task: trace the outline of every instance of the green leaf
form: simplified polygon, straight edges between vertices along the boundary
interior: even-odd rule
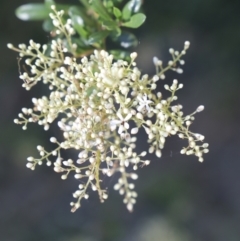
[[[78,1],[82,4],[85,9],[89,9],[90,7],[90,5],[89,0],[80,0]]]
[[[112,1],[111,0],[109,1],[105,1],[104,4],[106,8],[112,8],[114,5]]]
[[[132,0],[128,2],[124,7],[122,13],[122,18],[125,20],[129,20],[131,16],[133,13],[137,13],[139,11],[142,4],[142,0]]]
[[[74,28],[78,33],[81,37],[86,38],[88,36],[88,32],[84,29],[84,24],[83,20],[80,16],[74,15],[72,17],[71,15],[72,24]]]
[[[50,9],[51,9],[51,6],[54,5],[55,5],[55,4],[54,0],[45,0],[44,2],[46,7]]]
[[[85,27],[89,27],[93,25],[94,25],[94,23],[92,19],[86,14],[86,10],[84,8],[77,6],[79,7],[75,6],[71,6],[68,11],[68,14],[71,16],[75,15],[79,16],[83,19],[84,23],[87,26]]]
[[[51,19],[46,19],[45,21],[44,19],[43,26],[42,24],[44,31],[49,32],[51,32],[54,28],[54,26]]]
[[[77,46],[85,51],[85,50],[90,48],[91,47],[87,46],[85,42],[87,42],[85,40],[78,37],[73,37],[71,38],[72,42],[73,43],[77,44]]]
[[[105,20],[112,20],[111,16],[108,13],[106,9],[100,0],[92,0],[91,2],[91,6],[95,12],[99,15],[99,17]]]
[[[104,20],[103,19],[102,24],[107,30],[114,30],[118,28],[117,22],[116,21],[108,20]]]
[[[111,35],[112,39],[115,39],[120,36],[122,32],[121,28],[117,27],[117,28],[111,31]]]
[[[102,40],[106,38],[109,34],[111,32],[107,31],[100,31],[102,32],[98,32],[94,33],[89,37],[88,42],[89,45],[97,44],[100,45],[102,44]]]
[[[121,46],[125,48],[134,47],[138,44],[138,41],[135,35],[129,32],[124,31],[119,37],[115,38],[113,38],[113,40],[119,43],[120,43]]]
[[[111,4],[113,6],[114,6],[118,5],[122,2],[127,0],[102,0],[104,5],[107,6]]]
[[[113,58],[117,60],[119,59],[122,59],[128,61],[130,61],[130,53],[128,51],[116,50],[111,50],[110,53],[111,54],[115,57]]]
[[[25,21],[34,20],[43,20],[47,18],[48,18],[50,11],[46,6],[45,4],[31,3],[29,4],[22,5],[16,9],[16,16],[20,19]]]
[[[78,33],[81,37],[86,38],[88,36],[88,32],[85,30],[84,25],[85,25],[84,20],[81,16],[82,13],[81,12],[78,8],[74,7],[71,7],[69,10],[69,14],[71,18],[72,22],[72,24],[74,28]]]
[[[145,15],[141,13],[138,13],[134,15],[130,18],[130,21],[123,23],[122,22],[122,26],[128,27],[131,28],[137,28],[141,26],[144,22],[146,18],[146,16]]]
[[[118,8],[114,7],[113,10],[113,12],[115,16],[117,19],[121,17],[122,13],[121,12]]]
[[[82,13],[83,15],[82,10],[83,9],[79,9],[81,8],[75,6],[71,6],[68,11],[68,12],[70,16],[74,15],[78,15],[82,17]]]

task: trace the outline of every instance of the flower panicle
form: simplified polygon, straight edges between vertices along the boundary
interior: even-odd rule
[[[61,19],[63,12],[57,12],[54,7],[50,16],[59,35],[64,34],[69,41],[67,46],[60,38],[52,40],[50,46],[37,44],[31,39],[28,46],[21,44],[17,48],[8,43],[9,48],[18,52],[21,59],[29,70],[19,74],[23,82],[23,87],[28,90],[41,81],[49,86],[50,95],[32,99],[33,108],[22,108],[22,111],[14,121],[17,124],[21,124],[25,131],[29,122],[34,122],[44,127],[47,131],[54,120],[58,120],[58,126],[63,136],[61,141],[52,136],[49,141],[57,145],[55,149],[49,152],[42,146],[37,146],[40,158],[28,157],[27,168],[34,170],[36,166],[45,162],[47,166],[52,166],[54,171],[60,174],[63,181],[71,174],[77,179],[82,181],[72,196],[76,201],[70,203],[73,213],[80,207],[82,199],[88,199],[90,190],[98,192],[100,201],[104,202],[108,197],[107,190],[102,187],[103,176],[109,177],[119,172],[119,178],[113,189],[123,196],[123,201],[129,211],[133,210],[137,195],[133,181],[138,178],[137,169],[150,164],[150,160],[144,159],[148,151],[144,151],[139,154],[135,151],[138,132],[141,128],[145,130],[149,146],[148,153],[154,153],[160,159],[165,144],[166,138],[177,134],[179,138],[187,140],[188,145],[180,150],[180,154],[195,155],[201,163],[204,154],[208,152],[208,144],[204,142],[204,136],[190,131],[190,127],[195,118],[195,114],[203,110],[204,106],[200,105],[192,114],[184,116],[182,105],[177,103],[177,91],[183,88],[183,84],[174,79],[171,85],[165,84],[164,88],[171,93],[165,100],[161,92],[156,92],[158,81],[165,79],[165,73],[170,70],[180,74],[184,71],[180,67],[184,64],[183,57],[191,44],[186,40],[182,51],[177,51],[172,48],[168,50],[173,57],[164,68],[162,61],[154,56],[153,61],[156,68],[156,74],[152,77],[142,73],[137,67],[136,61],[137,53],[132,53],[130,62],[120,59],[115,61],[112,55],[104,50],[95,50],[90,56],[79,59],[73,55],[69,55],[75,48],[71,41],[71,37],[74,33],[70,19],[63,23]],[[61,156],[61,151],[74,148],[79,155],[74,159],[64,160]]]

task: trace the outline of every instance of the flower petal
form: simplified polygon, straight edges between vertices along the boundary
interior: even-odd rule
[[[129,129],[129,124],[126,122],[124,122],[124,127],[125,129]]]
[[[124,129],[123,125],[120,125],[118,130],[118,134],[121,134],[122,133]]]
[[[125,121],[129,120],[132,116],[131,112],[130,114],[129,112],[128,115],[124,118],[124,122]]]
[[[118,118],[122,121],[124,119],[121,113],[119,112],[117,112],[117,114]]]

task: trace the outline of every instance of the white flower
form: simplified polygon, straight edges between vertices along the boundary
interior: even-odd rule
[[[146,108],[146,109],[149,113],[150,109],[149,104],[153,102],[150,100],[148,100],[148,98],[146,94],[145,93],[143,97],[138,96],[137,98],[139,101],[139,106],[137,108],[138,111],[140,111],[144,108]]]
[[[130,64],[123,60],[113,60],[113,56],[104,50],[95,50],[91,57],[75,58],[76,45],[69,40],[70,54],[62,41],[61,37],[51,40],[50,57],[46,55],[47,45],[41,46],[31,40],[29,46],[22,44],[17,48],[8,43],[8,47],[20,53],[20,58],[24,58],[26,63],[30,69],[31,77],[27,72],[23,72],[20,77],[24,82],[23,87],[28,90],[40,81],[49,85],[50,95],[32,99],[33,109],[23,108],[14,123],[23,125],[24,130],[29,122],[36,122],[47,130],[52,122],[56,119],[64,140],[60,142],[53,136],[49,140],[57,145],[54,150],[48,152],[43,146],[37,146],[40,158],[28,157],[27,167],[34,171],[36,165],[41,165],[45,159],[47,166],[52,166],[55,172],[62,173],[61,178],[66,179],[70,173],[77,179],[81,179],[81,183],[73,194],[77,201],[70,203],[73,212],[80,207],[81,198],[88,198],[88,190],[98,191],[102,203],[107,197],[106,190],[102,189],[100,183],[102,179],[101,174],[110,177],[117,172],[121,172],[118,182],[114,187],[124,197],[123,201],[127,206],[128,210],[132,212],[137,196],[132,181],[138,178],[137,174],[127,172],[131,169],[136,170],[141,166],[150,164],[150,160],[141,160],[147,154],[146,150],[140,153],[135,152],[137,136],[132,136],[138,133],[141,129],[145,129],[150,147],[148,153],[155,153],[157,157],[161,157],[166,138],[170,135],[178,134],[180,138],[188,140],[188,146],[181,149],[181,154],[194,155],[202,162],[204,154],[209,152],[208,143],[202,143],[204,136],[200,134],[190,132],[189,127],[194,119],[193,115],[203,110],[204,106],[199,106],[191,115],[183,116],[182,105],[171,105],[177,98],[175,92],[184,86],[175,80],[171,86],[165,84],[165,88],[173,94],[165,100],[160,92],[156,93],[157,81],[164,79],[166,70],[170,69],[179,73],[183,71],[177,66],[185,63],[180,57],[185,54],[190,43],[186,42],[181,52],[170,49],[173,59],[168,62],[168,68],[163,67],[162,61],[155,57],[153,61],[156,68],[156,74],[152,77],[141,73],[134,61],[138,54],[132,52]],[[70,39],[74,31],[71,20],[62,21],[63,11],[58,12],[54,6],[50,17],[57,29],[56,34],[64,34]],[[75,149],[78,153],[78,160],[65,160],[60,156],[62,150]],[[129,120],[135,127],[130,129]],[[102,170],[96,178],[95,172]]]
[[[129,129],[129,124],[127,122],[132,116],[132,114],[130,113],[124,118],[121,113],[117,112],[117,115],[119,119],[114,120],[110,121],[110,127],[112,131],[116,129],[117,126],[119,126],[118,133],[121,134],[125,129]]]

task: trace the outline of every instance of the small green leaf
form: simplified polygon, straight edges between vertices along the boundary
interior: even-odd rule
[[[122,17],[125,21],[126,20],[130,19],[132,12],[130,5],[131,7],[131,1],[127,3],[124,7],[122,13]]]
[[[112,20],[110,15],[108,13],[106,9],[100,0],[95,0],[91,1],[91,6],[96,13],[98,14],[101,19],[108,20]]]
[[[31,3],[29,4],[22,5],[16,9],[16,16],[20,19],[25,21],[34,20],[43,20],[47,18],[48,18],[49,12],[50,14],[50,9],[47,8],[45,4]]]
[[[121,17],[122,13],[121,12],[118,8],[114,7],[113,10],[113,12],[115,16],[117,19]]]
[[[106,8],[112,8],[114,6],[112,1],[105,1],[104,4]]]
[[[133,13],[137,13],[139,10],[142,4],[142,0],[130,0],[124,7],[122,13],[122,18],[125,20],[129,20],[131,16]]]
[[[97,44],[101,45],[102,44],[102,40],[106,38],[109,34],[111,32],[107,31],[100,31],[102,32],[98,32],[94,33],[89,37],[88,42],[89,45]]]
[[[141,13],[138,13],[134,15],[130,18],[130,21],[123,23],[122,22],[122,26],[128,27],[131,28],[137,28],[141,26],[144,22],[146,18],[146,16],[145,15]]]

